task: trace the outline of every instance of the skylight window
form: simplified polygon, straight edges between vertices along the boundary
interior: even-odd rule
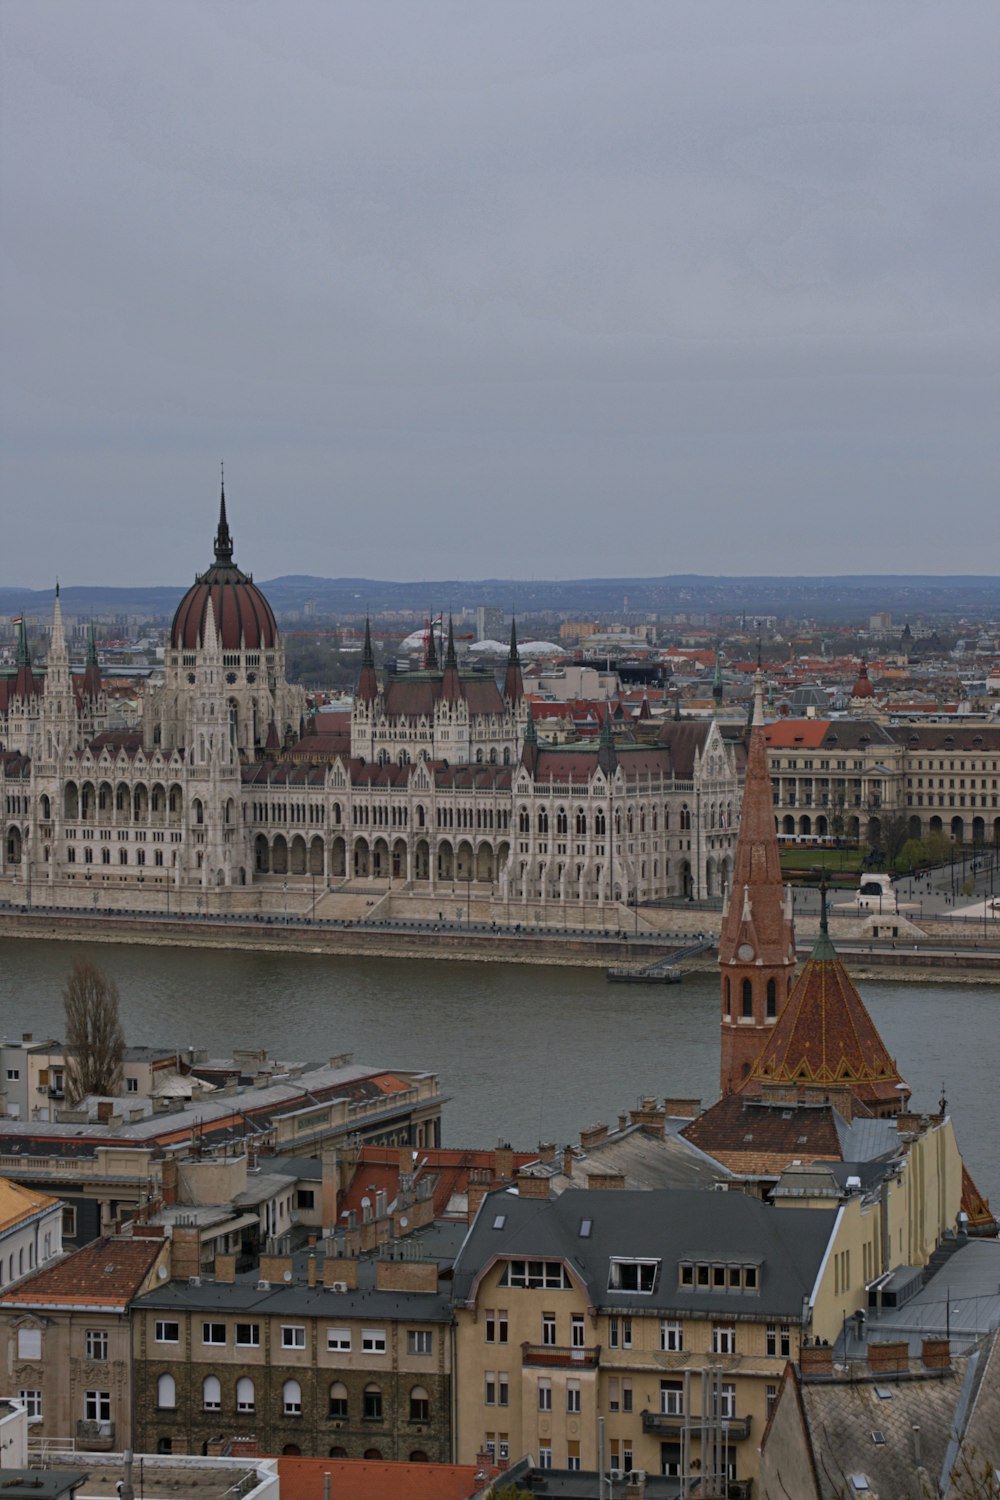
[[[506,1221],[506,1214],[501,1213],[495,1215],[492,1226],[494,1230],[501,1230],[505,1227]]]
[[[888,1401],[893,1399],[893,1393],[891,1389],[885,1386],[874,1386],[875,1392],[878,1399],[884,1401]]]
[[[590,1238],[592,1231],[593,1220],[589,1218],[585,1218],[580,1221],[579,1232],[579,1237],[584,1238]]]

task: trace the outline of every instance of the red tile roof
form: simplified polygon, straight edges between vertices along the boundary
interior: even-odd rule
[[[1,1306],[43,1306],[58,1307],[99,1306],[111,1311],[123,1312],[132,1298],[139,1292],[164,1248],[164,1240],[133,1239],[126,1237],[106,1237],[85,1246],[53,1264],[46,1265],[0,1297]]]
[[[319,1459],[283,1456],[278,1460],[282,1500],[323,1500],[326,1474],[331,1475],[331,1493],[338,1500],[401,1500],[465,1500],[477,1491],[476,1476],[478,1471],[474,1465],[460,1465],[359,1460]]]

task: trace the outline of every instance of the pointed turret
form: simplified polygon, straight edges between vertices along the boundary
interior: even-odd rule
[[[515,704],[521,701],[524,695],[523,681],[517,641],[516,624],[512,616],[509,651],[507,661],[503,692],[504,699],[510,704]]]
[[[538,744],[537,733],[533,714],[529,704],[523,743],[521,759],[522,763],[530,773],[534,775],[538,757]]]
[[[86,662],[82,685],[83,696],[93,700],[99,698],[102,691],[102,682],[98,657],[95,624],[91,621],[88,632]]]
[[[423,668],[427,671],[436,671],[438,666],[437,654],[435,644],[434,622],[431,618],[427,623],[424,639],[424,651]]]
[[[598,754],[598,764],[609,779],[613,776],[618,764],[613,732],[611,704],[609,700],[605,705],[605,712],[601,727]]]
[[[745,1080],[768,1039],[791,988],[795,967],[794,927],[785,897],[774,818],[772,790],[765,739],[762,674],[759,667],[754,679],[754,706],[749,741],[740,824],[731,886],[743,899],[729,901],[722,923],[719,946],[722,996],[720,1084],[723,1094],[735,1091]]]
[[[462,696],[462,690],[457,661],[452,618],[449,614],[447,642],[444,660],[444,670],[442,682],[442,698],[450,702],[457,702]]]
[[[25,699],[39,696],[41,690],[39,682],[34,677],[24,618],[20,617],[16,622],[18,626],[18,634],[16,658],[17,671],[12,696]]]
[[[215,538],[215,560],[217,564],[231,564],[233,556],[233,544],[227,520],[224,485],[224,474],[220,484],[220,507],[218,528]]]
[[[750,1094],[768,1086],[829,1089],[846,1087],[862,1107],[879,1116],[894,1115],[906,1107],[910,1093],[829,936],[826,911],[826,887],[822,887],[820,930],[810,955],[743,1088]]]
[[[358,697],[360,701],[368,703],[374,702],[378,694],[378,683],[375,669],[370,627],[370,619],[366,614],[364,643],[358,689]]]

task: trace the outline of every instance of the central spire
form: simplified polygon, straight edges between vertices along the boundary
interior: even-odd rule
[[[223,466],[220,483],[220,507],[218,528],[215,538],[215,560],[217,564],[228,564],[232,562],[233,552],[233,544],[227,520],[224,484],[224,468]]]

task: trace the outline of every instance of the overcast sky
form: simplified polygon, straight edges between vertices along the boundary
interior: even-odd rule
[[[995,572],[1000,552],[998,482],[998,213],[1000,5],[793,0],[491,0],[231,0],[2,0],[2,168],[3,442],[0,584],[182,583],[209,561],[222,457],[237,561],[261,579],[287,573],[408,578],[706,573]]]

